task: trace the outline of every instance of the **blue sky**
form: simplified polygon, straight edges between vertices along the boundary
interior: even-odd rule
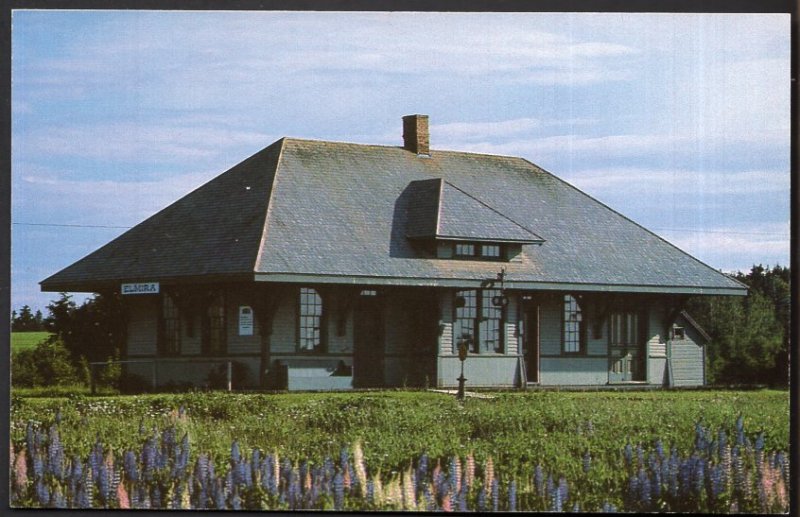
[[[521,156],[554,173],[717,269],[747,271],[753,263],[789,265],[790,25],[789,14],[379,13],[88,11],[14,11],[12,18],[12,308],[27,304],[43,310],[56,293],[39,293],[38,282],[87,254],[190,191],[283,136],[401,146],[401,116],[418,112],[430,115],[432,148]]]

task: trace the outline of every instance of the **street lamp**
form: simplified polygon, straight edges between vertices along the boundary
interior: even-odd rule
[[[461,363],[461,370],[460,375],[457,379],[459,383],[458,387],[457,398],[459,401],[463,401],[465,397],[465,381],[467,380],[464,376],[464,361],[466,360],[468,353],[469,345],[471,338],[467,336],[460,338],[458,345],[458,356]]]

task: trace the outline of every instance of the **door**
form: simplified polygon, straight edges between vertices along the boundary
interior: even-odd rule
[[[354,319],[354,340],[353,381],[354,387],[378,387],[384,385],[383,364],[383,316],[382,303],[380,298],[375,290],[362,290],[355,304]]]
[[[609,383],[640,381],[644,379],[643,357],[643,339],[640,324],[640,318],[638,312],[618,312],[610,314],[609,319]]]
[[[539,383],[539,377],[540,323],[540,308],[538,303],[530,296],[523,296],[522,303],[522,340],[524,360],[525,361],[527,382],[534,383]]]

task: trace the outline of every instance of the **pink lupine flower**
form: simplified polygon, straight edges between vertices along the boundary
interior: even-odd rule
[[[19,454],[16,456],[14,466],[14,480],[15,486],[18,491],[22,491],[26,487],[28,479],[27,474],[27,461],[25,448],[22,448]]]
[[[475,460],[473,455],[470,452],[466,459],[464,472],[465,482],[467,487],[471,487],[474,483],[475,477]]]
[[[413,479],[414,474],[412,469],[410,466],[403,474],[402,482],[403,488],[403,509],[408,510],[415,510],[417,505],[415,495]]]
[[[448,512],[452,512],[451,497],[451,495],[449,491],[448,492],[444,494],[444,496],[442,500],[442,504],[441,506],[443,511]]]
[[[125,483],[120,482],[117,487],[116,494],[120,509],[130,509],[130,501],[128,493],[125,487]]]
[[[491,490],[492,481],[494,480],[494,470],[493,461],[490,455],[485,462],[484,473],[484,488],[487,493]]]
[[[453,466],[455,470],[454,476],[455,478],[455,485],[454,490],[457,492],[461,490],[462,476],[461,462],[459,457],[455,455],[453,462]]]

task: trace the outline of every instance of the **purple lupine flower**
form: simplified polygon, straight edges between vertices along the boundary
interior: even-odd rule
[[[35,489],[36,495],[40,506],[45,507],[49,506],[50,500],[50,492],[47,486],[40,477],[36,482]]]
[[[63,509],[67,508],[67,502],[65,496],[61,490],[54,490],[51,494],[50,506],[57,509]]]
[[[573,513],[579,513],[580,511],[580,504],[577,502],[576,501],[573,505],[572,510]]]
[[[717,465],[710,470],[710,480],[711,480],[709,493],[709,497],[712,505],[720,498],[724,489],[724,471],[721,466]]]
[[[448,482],[455,492],[460,490],[459,476],[458,472],[459,468],[454,455],[450,460],[449,470],[448,475]]]
[[[238,492],[239,491],[234,488],[231,498],[231,508],[234,510],[241,510],[241,499],[238,493]]]
[[[514,512],[516,511],[517,501],[517,488],[516,481],[512,480],[509,486],[508,496],[509,498],[509,511]],[[465,507],[462,511],[466,511]]]
[[[486,494],[485,490],[483,486],[481,486],[478,495],[477,503],[477,507],[478,511],[482,513],[487,511],[486,500]]]
[[[723,429],[719,429],[718,434],[717,440],[718,458],[722,458],[724,453],[727,449],[727,435]]]
[[[337,472],[333,480],[334,496],[334,508],[338,511],[342,511],[344,504],[344,480],[341,472]]]
[[[217,510],[224,510],[227,505],[225,503],[225,492],[222,488],[222,479],[216,479],[213,486],[214,494],[214,504]]]
[[[63,480],[64,476],[64,450],[56,427],[55,425],[50,428],[50,443],[48,453],[48,459],[46,471],[54,476],[59,480]]]
[[[616,506],[611,504],[607,502],[604,502],[602,510],[603,513],[617,513],[617,509]]]
[[[235,464],[239,462],[240,458],[240,450],[239,446],[238,441],[234,440],[231,446],[230,461],[231,459],[232,464]]]
[[[190,450],[189,440],[188,437],[188,432],[183,437],[180,446],[180,452],[176,461],[177,465],[177,474],[181,477],[188,465]]]
[[[82,486],[78,488],[76,497],[73,505],[79,508],[84,509],[91,508],[91,503],[87,491],[85,487]]]
[[[41,455],[38,451],[35,451],[33,461],[33,467],[34,479],[40,479],[43,477],[45,470],[43,459]]]
[[[738,416],[736,423],[737,439],[737,445],[741,446],[745,445],[744,423],[742,414]]]
[[[566,504],[568,500],[569,496],[567,480],[563,476],[559,480],[558,492],[559,491],[562,504]]]
[[[423,453],[420,457],[418,462],[417,471],[417,479],[422,480],[427,476],[428,472],[428,467],[429,459],[427,454]]]
[[[662,462],[665,460],[665,454],[662,441],[658,438],[655,443],[655,449],[656,453],[658,456],[659,461]]]
[[[492,511],[497,512],[499,508],[499,484],[497,478],[492,480],[491,489]]]
[[[98,475],[96,480],[97,484],[98,492],[102,500],[104,505],[107,505],[109,500],[109,494],[110,490],[105,463],[102,461],[98,467]]]
[[[552,497],[553,494],[555,490],[555,484],[552,475],[548,475],[548,477],[546,485],[546,490],[544,495],[547,497]]]
[[[467,488],[464,484],[461,489],[458,493],[457,503],[457,507],[459,512],[467,512]],[[514,504],[516,504],[516,493],[514,493]]]
[[[660,468],[653,471],[653,478],[651,483],[652,497],[656,500],[660,499],[662,490],[662,481],[661,470]]]
[[[156,452],[155,441],[152,437],[147,439],[143,447],[141,455],[142,463],[142,474],[143,480],[148,482],[152,480],[153,474],[156,467]]]
[[[650,509],[651,501],[651,485],[649,477],[644,469],[640,469],[638,477],[639,502],[644,509]]]
[[[693,473],[693,491],[695,495],[699,497],[703,487],[705,480],[705,466],[703,461],[700,457],[695,457],[693,464],[692,475]]]
[[[134,452],[129,450],[124,454],[123,461],[123,465],[126,478],[132,482],[138,481],[138,472],[137,467],[136,456]]]
[[[636,447],[637,459],[637,468],[640,468],[645,465],[644,455],[644,451],[642,446],[639,442]]]
[[[632,447],[630,443],[626,443],[625,447],[624,448],[624,455],[626,466],[629,467],[632,465],[632,459],[633,451]]]
[[[258,448],[253,448],[251,454],[250,466],[251,468],[251,475],[254,480],[258,480],[259,472],[260,474],[261,459],[260,452]]]
[[[537,464],[534,471],[534,480],[536,489],[538,494],[541,495],[544,493],[545,486],[544,485],[544,477],[543,470],[540,464]]]
[[[558,512],[562,512],[562,505],[561,494],[559,490],[553,490],[551,493],[551,506],[550,511]]]
[[[162,501],[162,493],[158,485],[152,487],[150,494],[151,509],[159,509],[163,508]]]
[[[635,507],[638,501],[639,497],[639,481],[638,476],[632,474],[629,478],[628,483],[627,490],[624,494],[625,506],[631,508]]]
[[[583,456],[582,462],[583,470],[584,473],[588,473],[590,471],[591,465],[591,455],[588,449]]]

